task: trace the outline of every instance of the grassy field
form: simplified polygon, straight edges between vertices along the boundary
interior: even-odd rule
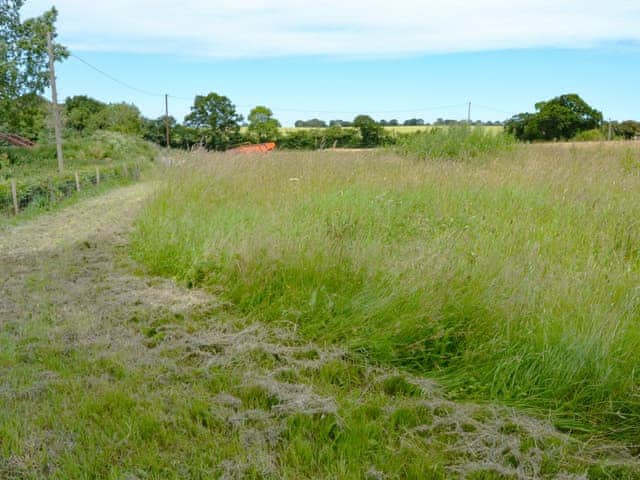
[[[411,160],[388,153],[281,153],[266,157],[202,156],[168,173],[167,181],[139,219],[133,239],[133,254],[155,273],[174,277],[188,284],[207,287],[232,303],[234,310],[253,319],[295,328],[310,341],[343,347],[366,361],[439,377],[447,387],[449,395],[460,398],[493,399],[551,414],[557,425],[569,430],[619,437],[634,442],[640,433],[640,404],[635,369],[640,359],[640,152],[635,144],[533,145],[468,162]]]

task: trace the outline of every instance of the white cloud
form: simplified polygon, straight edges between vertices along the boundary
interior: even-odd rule
[[[56,5],[60,12],[60,30],[63,41],[75,50],[175,53],[187,56],[222,57],[253,57],[295,55],[314,55],[381,56],[539,47],[587,47],[606,42],[627,41],[640,42],[640,0],[630,0],[527,0],[273,0],[269,1],[251,0],[112,0],[97,2],[82,0],[57,0]],[[35,14],[50,6],[50,0],[28,0],[24,14]]]

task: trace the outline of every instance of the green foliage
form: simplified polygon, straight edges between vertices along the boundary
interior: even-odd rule
[[[135,105],[124,103],[117,103],[115,104],[110,104],[100,109],[88,118],[87,126],[87,130],[93,132],[99,130],[103,130],[120,133],[128,135],[142,135],[143,129],[143,120],[139,110]]]
[[[20,18],[20,9],[24,3],[24,0],[0,1],[0,130],[7,130],[22,126],[24,121],[15,122],[14,117],[19,111],[14,103],[22,97],[32,99],[34,95],[41,94],[49,84],[48,71],[48,60],[46,40],[46,32],[52,32],[55,39],[55,24],[57,17],[57,11],[53,8],[42,15],[22,22]],[[56,58],[60,60],[67,57],[68,53],[64,47],[54,44]],[[33,137],[32,127],[28,124],[24,130],[11,132]],[[34,123],[27,120],[27,124]]]
[[[0,131],[15,133],[35,141],[46,137],[48,120],[51,110],[51,104],[42,97],[34,93],[29,93],[21,96],[10,102],[3,102],[5,110],[0,113]]]
[[[355,148],[360,146],[362,142],[361,137],[358,130],[351,128],[343,128],[339,126],[334,126],[324,129],[300,130],[290,131],[278,138],[278,147],[287,150],[312,150],[332,148]]]
[[[363,147],[372,147],[380,145],[383,134],[383,130],[374,119],[366,115],[359,115],[354,119],[353,124],[354,127],[359,129],[361,134]]]
[[[217,150],[225,150],[237,141],[239,132],[239,123],[244,118],[237,113],[235,107],[230,100],[226,96],[222,96],[215,93],[211,93],[206,96],[196,96],[194,104],[191,108],[191,113],[185,117],[185,126],[192,127],[198,129],[204,141],[204,144],[207,148]]]
[[[65,123],[67,128],[80,132],[94,131],[98,123],[92,118],[108,108],[106,104],[90,97],[82,95],[67,98],[64,105]]]
[[[23,210],[28,207],[47,207],[71,196],[76,193],[75,173],[78,172],[80,181],[83,189],[97,184],[97,176],[95,167],[84,166],[62,174],[51,172],[47,175],[31,176],[17,181],[17,189],[19,208]],[[141,166],[135,163],[127,163],[126,171],[124,167],[125,163],[100,165],[100,183],[112,183],[116,182],[120,184],[131,180],[140,173],[136,170]],[[0,214],[7,214],[13,212],[13,203],[10,183],[5,180],[0,180]]]
[[[0,147],[0,211],[8,212],[12,207],[12,202],[9,179],[16,178],[18,182],[19,200],[21,208],[34,204],[41,205],[49,205],[69,196],[75,192],[75,171],[79,172],[82,185],[96,184],[96,166],[101,168],[101,182],[124,181],[131,178],[138,168],[144,168],[153,162],[157,153],[155,147],[140,139],[111,132],[97,132],[89,137],[76,137],[67,140],[64,145],[66,172],[62,174],[57,173],[55,144],[41,144],[32,148]],[[124,163],[128,165],[126,173],[123,167]]]
[[[404,155],[420,159],[468,160],[483,155],[489,155],[510,149],[515,142],[512,136],[502,133],[495,134],[480,127],[456,126],[442,128],[436,128],[426,131],[416,132],[412,134],[398,137],[396,150]]]
[[[65,140],[64,147],[65,159],[70,169],[99,164],[107,164],[111,162],[131,162],[148,163],[153,161],[157,153],[155,147],[141,139],[112,132],[97,132],[89,137],[73,137]],[[12,177],[21,178],[33,176],[48,175],[56,170],[56,149],[54,144],[43,143],[32,148],[0,147],[0,178],[8,179]]]
[[[279,134],[280,123],[273,117],[273,113],[269,108],[262,106],[256,106],[250,113],[248,117],[249,122],[248,131],[255,137],[258,142],[274,141],[278,138]]]
[[[565,94],[545,102],[536,103],[537,112],[533,114],[521,113],[511,118],[505,125],[505,130],[520,140],[530,141],[539,140],[552,140],[571,139],[581,132],[598,128],[602,123],[602,113],[590,106],[576,94]]]
[[[613,124],[613,129],[616,135],[628,140],[633,139],[640,135],[640,122],[631,120],[627,120],[622,122]]]
[[[602,141],[607,139],[607,137],[601,129],[594,129],[583,131],[577,134],[572,140],[579,141]]]
[[[294,125],[295,125],[296,128],[326,128],[328,124],[324,121],[316,118],[309,120],[300,120],[296,121]]]

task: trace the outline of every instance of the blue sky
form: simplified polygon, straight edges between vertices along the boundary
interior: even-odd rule
[[[123,101],[136,103],[147,117],[158,117],[164,112],[162,93],[170,93],[170,112],[180,120],[188,111],[194,95],[214,91],[229,96],[245,116],[253,105],[266,104],[286,126],[301,118],[351,119],[358,113],[368,113],[378,119],[435,118],[465,118],[467,102],[472,102],[472,118],[483,120],[501,120],[521,111],[531,111],[535,102],[563,93],[577,93],[613,119],[640,118],[640,96],[637,88],[640,72],[640,1],[611,0],[604,9],[602,2],[567,0],[560,6],[548,0],[525,0],[506,3],[496,0],[475,0],[473,8],[461,0],[439,1],[396,0],[392,12],[388,2],[319,0],[311,6],[296,0],[273,0],[267,3],[251,0],[243,2],[183,0],[177,8],[175,2],[142,0],[133,6],[123,0],[113,0],[99,7],[80,0],[61,0],[55,3],[60,12],[60,40],[80,57],[122,81],[157,95],[149,95],[120,86],[72,57],[58,67],[60,96],[87,94],[108,102]],[[23,13],[31,16],[51,6],[47,1],[29,0]]]

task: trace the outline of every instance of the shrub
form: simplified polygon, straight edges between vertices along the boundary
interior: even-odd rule
[[[359,131],[352,128],[343,128],[337,125],[325,129],[305,130],[301,130],[291,131],[280,137],[277,143],[281,149],[292,150],[312,150],[330,148],[334,147],[339,148],[356,148],[360,146],[362,141]]]
[[[602,141],[607,139],[606,135],[599,129],[594,129],[581,132],[576,135],[573,140],[576,141]]]

